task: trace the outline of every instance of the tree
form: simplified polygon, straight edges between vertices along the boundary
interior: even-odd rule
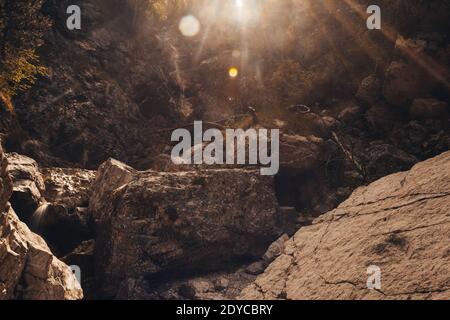
[[[43,42],[43,36],[46,30],[51,26],[48,18],[42,15],[40,11],[44,0],[0,0],[0,99],[4,102],[7,107],[12,108],[10,100],[17,92],[29,88],[36,80],[38,76],[46,74],[46,69],[40,65],[38,56],[36,50]]]

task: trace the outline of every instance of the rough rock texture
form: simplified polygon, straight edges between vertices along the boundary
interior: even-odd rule
[[[208,170],[196,172],[166,173],[158,173],[153,171],[137,172],[114,161],[109,161],[100,168],[93,191],[96,196],[91,199],[89,210],[95,220],[97,235],[95,252],[96,260],[96,270],[101,289],[106,294],[115,294],[121,281],[130,278],[145,276],[150,279],[163,279],[163,274],[170,274],[171,278],[206,271],[220,270],[225,264],[242,263],[249,259],[262,256],[268,246],[280,233],[278,225],[277,204],[273,187],[273,178],[260,175],[258,170]]]
[[[294,219],[302,212],[308,211],[316,214],[320,214],[328,211],[335,207],[337,203],[329,198],[330,191],[324,177],[325,170],[324,167],[331,156],[336,149],[336,147],[331,141],[314,136],[309,136],[291,135],[283,134],[280,138],[280,170],[275,179],[277,198],[281,207],[294,207],[298,212],[287,218],[287,221]],[[286,228],[285,233],[290,233]]]
[[[45,199],[48,203],[41,207],[43,215],[40,220],[40,231],[52,247],[57,248],[59,253],[64,255],[84,241],[92,239],[94,236],[90,217],[87,209],[91,195],[91,188],[96,175],[94,171],[71,168],[45,168],[41,170],[43,172],[46,189],[44,195]]]
[[[13,185],[10,177],[7,173],[7,168],[8,164],[6,156],[3,152],[2,146],[0,140],[0,214],[4,212],[5,209],[10,197],[12,193]]]
[[[43,200],[42,195],[45,189],[43,177],[35,160],[28,157],[16,153],[12,153],[7,155],[9,165],[8,166],[8,172],[12,179],[14,187],[12,196],[10,201],[14,209],[19,215],[22,221],[29,223],[31,220],[32,216]]]
[[[87,214],[87,208],[89,201],[91,185],[95,177],[95,172],[89,170],[61,168],[48,168],[40,169],[36,161],[28,157],[15,153],[7,154],[9,164],[8,172],[12,178],[14,188],[10,201],[14,210],[18,213],[20,220],[27,224],[32,230],[43,237],[56,255],[65,255],[83,241],[91,239],[93,235],[89,225],[89,218]]]
[[[399,149],[392,145],[381,142],[377,142],[375,141],[369,145],[366,149],[364,160],[366,173],[375,180],[384,176],[388,173],[392,173],[402,171],[406,171],[419,161],[416,158]]]
[[[69,267],[54,257],[43,239],[30,231],[26,225],[20,221],[15,213],[7,203],[12,192],[12,183],[7,173],[7,161],[0,145],[0,267],[0,300],[17,298],[46,300],[51,299],[80,299],[84,296],[81,288]]]
[[[29,180],[34,184],[36,189],[41,192],[45,190],[45,186],[44,182],[43,177],[35,160],[26,156],[15,153],[11,153],[6,155],[8,160],[8,172],[14,181],[20,182],[22,180]]]
[[[134,169],[114,159],[110,159],[102,164],[97,171],[95,180],[92,189],[92,196],[89,205],[89,211],[94,213],[94,219],[98,220],[102,220],[102,215],[107,212],[102,211],[103,207],[108,204],[103,202],[104,200],[104,195],[111,193],[116,189],[130,182],[137,171]]]
[[[53,300],[75,300],[83,298],[83,292],[78,282],[69,267],[59,260],[53,255],[43,239],[30,231],[26,225],[19,220],[11,208],[6,214],[2,214],[0,221],[0,270],[0,300],[5,299]]]
[[[164,52],[168,42],[158,40],[150,22],[140,34],[136,29],[134,13],[125,1],[101,0],[48,0],[42,10],[54,20],[53,30],[46,35],[44,44],[40,49],[41,62],[49,69],[48,76],[41,80],[31,89],[17,97],[15,103],[18,120],[29,135],[29,139],[39,141],[39,146],[22,143],[18,151],[31,156],[40,164],[47,166],[67,166],[95,169],[111,156],[127,162],[160,153],[159,146],[156,142],[161,136],[150,133],[158,128],[173,126],[177,116],[177,98],[180,93],[176,80],[165,76],[172,73],[171,53]],[[78,3],[83,11],[83,28],[78,32],[69,32],[66,26],[67,6]],[[9,136],[13,140],[18,138]]]
[[[78,207],[87,207],[88,205],[91,194],[91,186],[95,178],[95,171],[78,169],[60,168],[43,168],[41,170],[44,177],[45,187],[45,191],[44,196],[47,201],[52,203],[65,205],[69,210]]]
[[[335,210],[328,213],[315,221],[314,225],[302,229],[286,243],[284,254],[274,261],[259,278],[242,292],[241,298],[246,299],[450,299],[450,252],[448,244],[450,240],[450,153],[447,152],[435,158],[418,164],[410,171],[391,175],[375,182],[369,186],[357,189],[352,196]],[[382,274],[382,285],[380,290],[367,290],[367,268],[373,265],[380,267]]]

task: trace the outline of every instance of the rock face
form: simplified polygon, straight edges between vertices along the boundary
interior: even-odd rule
[[[366,148],[365,167],[367,174],[374,178],[374,180],[382,177],[386,175],[386,173],[392,173],[407,170],[419,161],[416,158],[393,146],[385,143],[373,142]]]
[[[83,241],[89,240],[94,237],[90,219],[87,210],[91,193],[91,187],[95,177],[95,172],[89,170],[62,168],[45,168],[40,170],[42,171],[46,188],[43,195],[46,201],[39,209],[40,216],[36,214],[34,221],[37,232],[44,237],[55,252],[60,255],[66,255]]]
[[[12,193],[12,189],[13,187],[12,182],[10,177],[7,173],[7,169],[8,163],[5,155],[3,152],[1,144],[0,145],[0,213],[4,212],[8,201]]]
[[[43,239],[30,231],[26,225],[20,221],[14,211],[7,203],[12,193],[12,183],[7,173],[7,160],[0,146],[0,267],[0,300],[9,299],[30,299],[47,300],[80,299],[84,296],[81,288],[69,267],[54,257]]]
[[[90,227],[87,211],[92,183],[95,177],[95,172],[81,169],[57,168],[46,168],[40,169],[35,160],[23,155],[12,153],[7,155],[8,163],[8,173],[11,177],[13,182],[13,191],[10,201],[14,211],[19,215],[20,220],[28,225],[32,231],[37,233],[43,237],[56,255],[65,255],[83,241],[94,238]]]
[[[63,204],[69,211],[79,207],[87,207],[91,193],[91,186],[95,178],[95,171],[79,169],[63,168],[43,168],[41,170],[44,177],[45,189],[44,198],[48,201],[57,204]]]
[[[379,180],[368,186],[357,189],[350,198],[334,210],[317,219],[312,226],[301,229],[297,234],[286,243],[284,253],[267,268],[264,274],[242,292],[241,299],[450,299],[450,252],[448,244],[450,240],[450,153],[447,152],[435,158],[418,164],[409,172],[398,173]],[[368,290],[367,285],[368,278],[367,271],[369,266],[378,266],[381,270],[381,290]]]
[[[138,172],[111,159],[100,168],[93,189],[94,196],[91,200],[89,210],[95,220],[97,235],[95,252],[97,277],[100,282],[99,288],[107,295],[115,295],[120,283],[130,278],[145,276],[152,280],[163,279],[164,274],[174,278],[204,271],[220,270],[225,264],[240,263],[249,259],[262,256],[268,246],[280,233],[278,226],[277,205],[273,187],[273,178],[259,175],[259,170],[208,170],[195,172],[161,173],[152,171]]]
[[[52,300],[77,300],[83,298],[83,292],[71,269],[53,255],[43,239],[30,231],[26,225],[20,221],[11,208],[7,213],[2,215],[0,222],[0,263],[2,267],[0,269],[0,300],[7,299]]]
[[[14,209],[20,216],[21,220],[27,223],[31,221],[32,216],[43,200],[42,195],[45,189],[43,177],[35,160],[25,156],[16,153],[12,153],[7,155],[9,165],[8,166],[8,172],[12,179],[13,183],[13,193],[10,201]]]
[[[135,21],[133,7],[124,1],[98,0],[69,1],[51,0],[45,2],[43,11],[54,20],[53,30],[46,35],[45,43],[41,49],[42,62],[49,68],[49,75],[17,99],[16,106],[18,121],[30,134],[30,139],[39,141],[40,147],[25,145],[16,151],[32,156],[41,164],[48,166],[74,166],[95,169],[111,156],[127,162],[143,158],[143,149],[147,157],[152,152],[160,153],[159,145],[152,143],[154,135],[150,134],[155,128],[166,127],[177,117],[176,106],[170,102],[170,97],[176,97],[181,93],[175,80],[169,79],[170,91],[156,89],[164,79],[159,73],[169,74],[172,72],[171,55],[163,53],[166,43],[160,42],[154,35],[151,25],[144,31],[147,36],[136,38]],[[70,4],[79,4],[83,9],[83,27],[81,31],[70,32],[66,26],[66,10]],[[42,150],[49,150],[55,158],[50,158]],[[65,53],[70,54],[70,59],[66,58]]]

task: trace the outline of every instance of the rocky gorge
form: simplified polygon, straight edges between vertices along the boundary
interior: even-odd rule
[[[202,41],[198,38],[186,40],[179,32],[176,21],[188,10],[181,5],[169,15],[134,7],[143,1],[97,0],[61,1],[39,1],[39,13],[53,22],[37,52],[48,71],[31,86],[8,101],[0,98],[0,299],[58,300],[103,299],[157,300],[248,299],[450,299],[450,201],[450,96],[448,20],[427,14],[438,12],[432,3],[421,16],[407,15],[395,32],[371,33],[357,28],[359,16],[351,6],[338,2],[291,1],[264,14],[276,28],[248,30],[261,36],[261,41],[245,39],[253,59],[246,59],[244,49],[235,61],[234,28],[211,25],[210,29],[222,36]],[[197,120],[224,132],[224,128],[276,128],[280,130],[280,169],[275,176],[261,176],[259,166],[176,165],[172,162],[170,133],[177,128],[193,129],[189,124]],[[69,32],[64,24],[68,2],[82,7],[83,29]],[[368,267],[377,266],[381,273],[381,289],[367,289]],[[241,79],[228,79],[229,55],[240,68]],[[313,23],[318,16],[335,41],[331,43],[320,27]],[[348,28],[335,26],[344,17],[355,29],[348,38]],[[285,15],[288,26],[271,14]],[[79,278],[69,266],[76,266],[82,272]],[[300,42],[295,33],[309,36]],[[195,49],[202,44],[205,50],[200,53]]]
[[[14,154],[2,154],[2,240],[1,253],[2,267],[2,298],[47,299],[80,299],[84,294],[68,265],[78,265],[82,271],[81,283],[87,298],[151,299],[220,299],[240,297],[246,299],[421,299],[447,299],[450,291],[448,240],[450,228],[449,212],[450,156],[448,152],[413,167],[410,171],[394,174],[358,189],[336,209],[315,219],[303,217],[304,226],[290,239],[291,230],[299,227],[299,221],[293,221],[294,213],[280,207],[276,198],[273,177],[261,177],[255,169],[229,169],[173,172],[139,171],[112,159],[104,163],[97,172],[76,169],[39,168],[32,159]],[[366,288],[366,267],[374,264],[383,267],[383,291],[371,291]],[[30,214],[23,208],[25,204],[36,210]],[[18,217],[13,207],[21,207]],[[19,218],[31,225],[31,231]],[[47,239],[48,246],[36,232]]]

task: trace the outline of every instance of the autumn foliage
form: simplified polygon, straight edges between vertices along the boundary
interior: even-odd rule
[[[31,3],[27,0],[0,0],[0,97],[8,108],[12,108],[10,98],[20,91],[28,88],[36,81],[37,77],[46,73],[45,67],[41,66],[39,62],[39,58],[36,50],[43,42],[42,38],[44,33],[50,26],[49,20],[40,13],[43,2],[43,0],[34,1]]]

